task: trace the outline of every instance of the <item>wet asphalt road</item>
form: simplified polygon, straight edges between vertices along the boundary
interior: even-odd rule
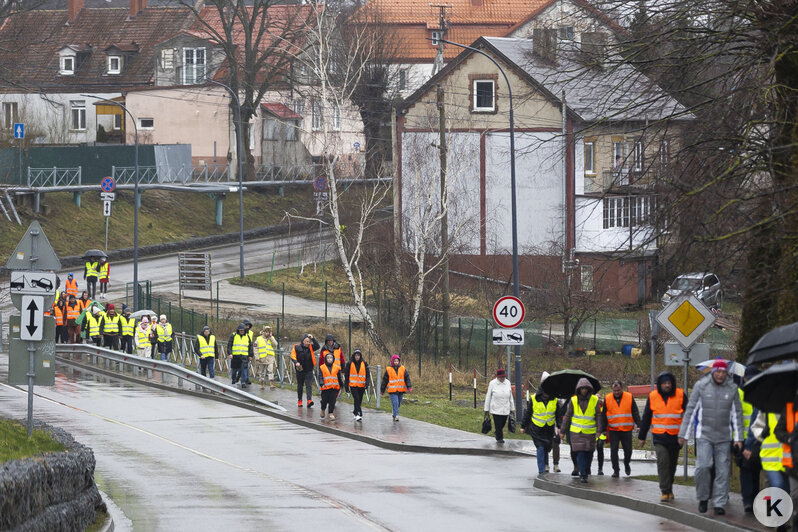
[[[117,523],[119,530],[326,530],[498,530],[530,526],[536,530],[561,530],[583,525],[590,530],[681,530],[685,528],[648,515],[552,494],[532,488],[534,459],[467,456],[445,456],[389,451],[258,415],[232,406],[59,367],[55,387],[36,387],[35,417],[62,427],[95,450],[97,484],[124,511],[130,523]],[[26,392],[1,384],[0,389],[0,417],[25,417]]]

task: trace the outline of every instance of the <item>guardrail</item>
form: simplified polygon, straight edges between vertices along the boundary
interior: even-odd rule
[[[28,167],[27,176],[27,183],[28,187],[49,187],[66,186],[81,185],[82,175],[82,167],[70,168],[61,168],[57,167],[47,168],[34,168]]]
[[[126,368],[130,368],[135,375],[140,372],[145,374],[147,378],[152,378],[154,372],[171,375],[177,378],[179,387],[182,387],[183,381],[194,384],[200,389],[211,391],[227,397],[232,397],[239,400],[250,401],[283,412],[287,410],[276,404],[244,391],[201,375],[195,372],[187,372],[185,368],[171,362],[139,357],[88,344],[56,344],[56,356],[68,360],[76,356],[80,357],[80,361],[84,361],[84,357],[89,357],[89,363],[96,365],[100,359],[105,361],[106,367],[116,366],[118,370],[124,372]]]

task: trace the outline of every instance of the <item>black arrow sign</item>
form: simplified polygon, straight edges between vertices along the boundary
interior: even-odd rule
[[[26,326],[26,328],[32,337],[38,328],[35,324],[35,318],[38,307],[35,301],[31,300],[26,310],[28,310],[30,314],[29,315],[29,322],[30,324]]]

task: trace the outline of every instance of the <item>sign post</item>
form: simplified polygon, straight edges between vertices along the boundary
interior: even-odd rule
[[[691,349],[700,336],[704,334],[712,325],[716,319],[715,315],[696,297],[692,294],[684,294],[674,299],[657,315],[656,320],[681,345],[684,356],[684,393],[687,394],[688,382],[688,372],[690,361]],[[688,460],[687,445],[685,445],[684,470],[684,476],[687,480],[687,466]]]
[[[19,159],[19,184],[22,184],[23,171],[22,166],[23,156],[23,143],[22,141],[25,137],[25,123],[13,123],[14,134],[14,138],[19,140],[19,147],[18,151]]]
[[[108,247],[109,220],[111,215],[111,202],[115,200],[115,179],[111,176],[107,176],[102,179],[100,184],[102,192],[100,193],[100,197],[103,202],[103,215],[105,218],[105,247],[104,249],[107,253]]]
[[[53,317],[45,318],[44,313],[45,309],[53,304],[57,288],[57,279],[55,274],[44,270],[56,271],[62,267],[39,222],[33,221],[5,264],[8,269],[26,271],[12,271],[9,288],[12,302],[21,312],[21,317],[12,316],[10,324],[9,373],[9,384],[20,384],[25,383],[17,368],[23,363],[26,352],[28,360],[26,377],[28,386],[27,433],[29,439],[32,433],[33,413],[33,392],[37,377],[37,367],[42,370],[39,385],[54,385],[54,362],[48,352],[39,348],[49,347],[48,342],[52,342],[54,351],[54,321]],[[37,352],[43,352],[46,360],[41,357],[37,365]],[[19,333],[18,337],[13,336],[15,332]]]

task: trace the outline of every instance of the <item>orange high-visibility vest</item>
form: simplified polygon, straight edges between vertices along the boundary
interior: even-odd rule
[[[85,300],[81,299],[77,299],[78,303],[80,306],[81,312],[85,310],[91,305],[92,301],[91,299],[87,299]]]
[[[338,390],[340,387],[338,380],[338,375],[341,369],[337,363],[333,363],[331,370],[326,364],[322,365],[320,369],[323,379],[320,388],[321,390],[334,389]]]
[[[66,309],[66,320],[77,320],[82,310],[80,304],[76,302],[74,306],[70,306],[68,303],[65,307]]]
[[[77,282],[74,278],[70,281],[68,278],[65,283],[65,292],[69,295],[74,295],[77,299],[78,293]]]
[[[361,360],[360,370],[357,370],[354,362],[350,362],[349,383],[350,388],[354,387],[357,388],[365,388],[366,384],[366,366],[365,361]]]
[[[405,380],[405,368],[402,364],[397,371],[393,366],[389,366],[386,370],[389,377],[389,381],[386,390],[389,393],[395,393],[406,392],[407,388]]]
[[[684,391],[680,388],[676,388],[673,396],[666,402],[656,389],[649,393],[649,403],[652,413],[652,419],[651,432],[657,434],[663,434],[678,435],[682,420],[684,410],[683,405]]]
[[[63,326],[64,324],[64,314],[60,306],[56,306],[53,308],[53,312],[56,320],[56,325],[59,326]]]
[[[786,404],[786,428],[788,432],[792,434],[796,419],[794,407],[792,402]],[[787,444],[782,444],[782,466],[786,468],[793,468],[793,462],[791,452],[791,445]]]
[[[605,397],[605,406],[608,425],[608,430],[613,431],[631,431],[634,427],[634,422],[632,414],[632,410],[633,398],[630,392],[624,391],[622,395],[621,401],[619,405],[613,394],[608,392]]]

